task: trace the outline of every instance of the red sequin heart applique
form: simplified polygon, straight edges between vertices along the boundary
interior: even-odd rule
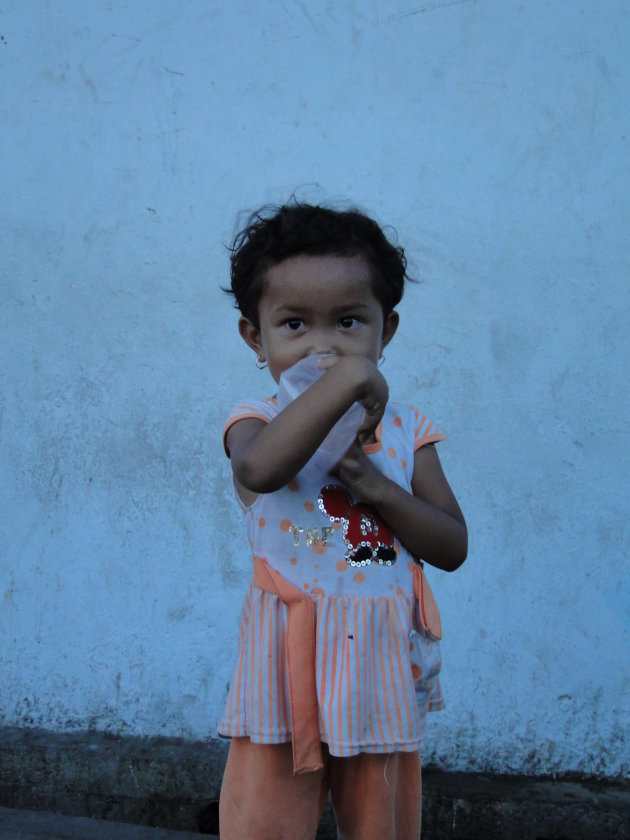
[[[363,566],[376,562],[381,565],[393,565],[397,557],[394,545],[394,538],[391,530],[372,506],[361,503],[354,503],[348,491],[337,485],[327,485],[321,489],[318,498],[319,509],[332,521],[342,522],[343,528],[343,539],[348,549],[345,555],[346,561],[353,566]]]

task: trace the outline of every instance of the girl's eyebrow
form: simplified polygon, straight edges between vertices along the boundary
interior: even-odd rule
[[[301,315],[308,311],[308,308],[303,306],[287,304],[284,303],[272,308],[272,314],[276,316],[296,315],[297,314]]]
[[[358,300],[342,304],[336,307],[332,307],[331,311],[335,313],[363,311],[369,309],[369,305],[362,300]],[[295,313],[304,313],[310,311],[312,307],[307,305],[299,304],[282,303],[273,309],[274,314]]]
[[[364,310],[369,309],[369,305],[363,301],[359,300],[358,301],[345,304],[339,306],[337,311],[341,312],[344,311],[351,311]]]

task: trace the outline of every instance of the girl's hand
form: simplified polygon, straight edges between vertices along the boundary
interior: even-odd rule
[[[365,357],[352,355],[341,357],[330,355],[320,360],[319,365],[323,370],[329,370],[337,364],[341,364],[343,371],[343,377],[350,383],[358,383],[360,392],[357,399],[364,407],[366,414],[365,419],[357,431],[359,441],[364,442],[372,435],[382,418],[388,401],[389,391],[387,383],[375,364]]]
[[[357,431],[357,437],[359,442],[366,442],[373,434],[383,417],[389,396],[389,391],[387,383],[383,376],[373,364],[367,394],[360,401],[364,408],[366,413],[365,419]]]

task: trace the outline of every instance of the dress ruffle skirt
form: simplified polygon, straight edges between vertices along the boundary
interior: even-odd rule
[[[315,670],[321,741],[326,743],[332,756],[350,756],[362,752],[383,753],[419,750],[427,711],[438,711],[444,707],[438,677],[441,664],[439,642],[428,636],[418,618],[418,602],[401,589],[390,597],[311,595],[315,604],[316,626]],[[247,736],[255,743],[268,744],[289,742],[292,737],[288,668],[286,655],[287,607],[278,596],[252,585],[246,594],[240,620],[239,653],[223,716],[218,728],[219,734],[230,737]]]

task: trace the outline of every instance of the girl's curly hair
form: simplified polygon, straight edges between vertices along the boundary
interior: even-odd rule
[[[340,210],[294,201],[283,206],[267,205],[252,213],[244,227],[236,235],[230,248],[231,286],[223,290],[235,297],[235,307],[258,328],[258,305],[263,291],[265,275],[269,268],[290,257],[302,254],[324,256],[363,257],[371,268],[373,291],[387,316],[402,299],[405,279],[411,280],[407,274],[407,262],[403,248],[390,242],[379,225],[374,220],[355,208]]]

